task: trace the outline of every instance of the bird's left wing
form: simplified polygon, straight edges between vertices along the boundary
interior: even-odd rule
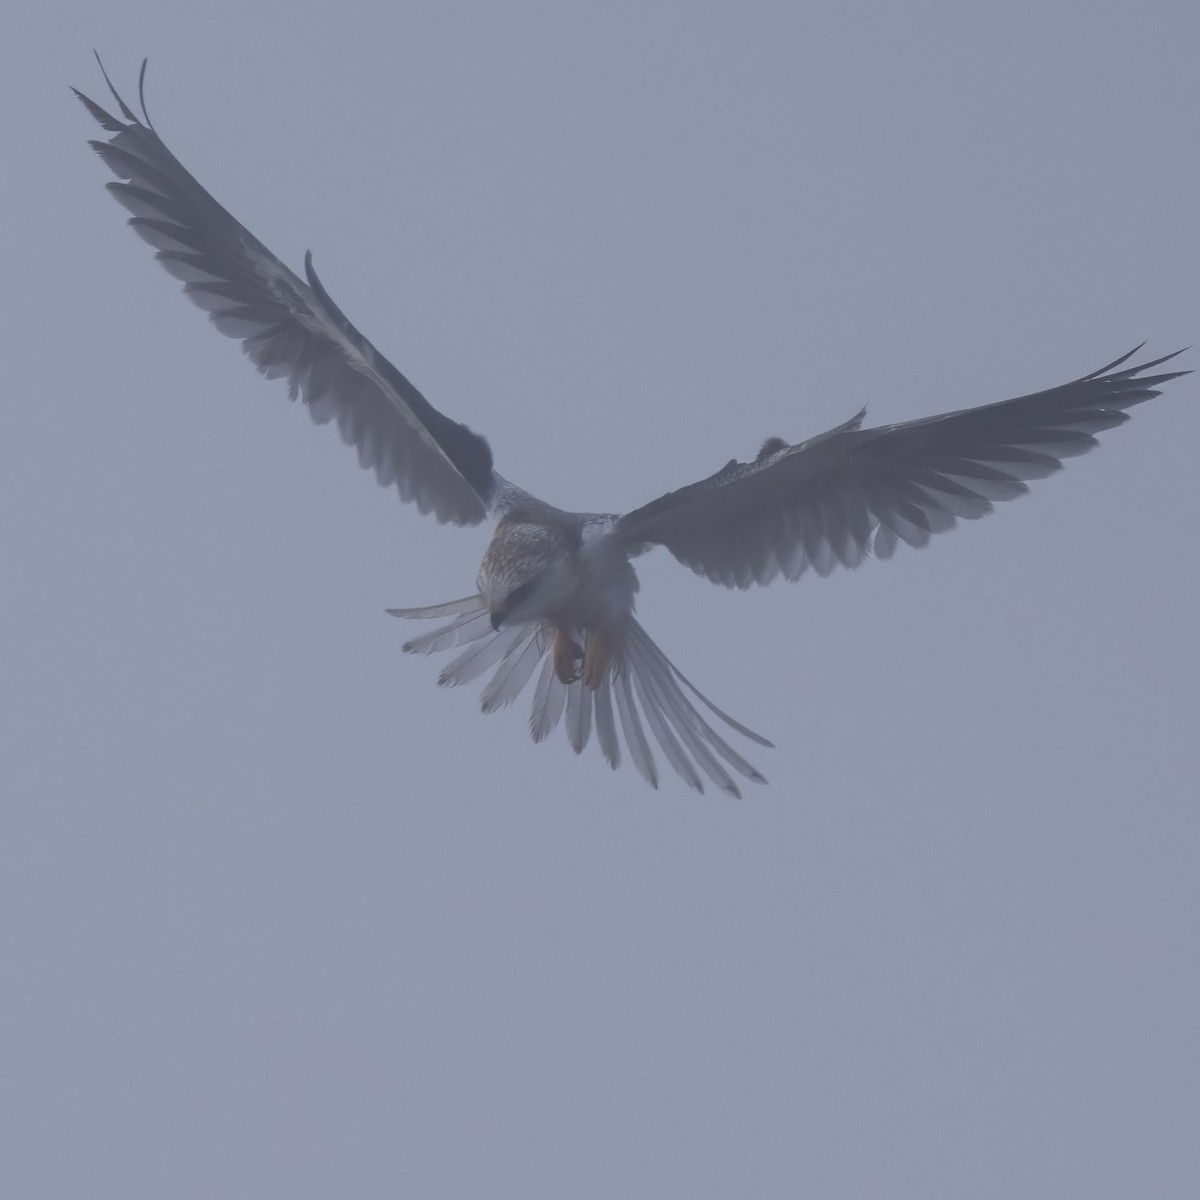
[[[620,518],[612,534],[633,553],[661,543],[680,561],[718,584],[741,587],[766,583],[780,573],[793,581],[809,568],[824,576],[838,566],[855,567],[873,550],[877,557],[888,558],[901,542],[920,548],[934,534],[991,512],[995,501],[1012,499],[1027,492],[1026,482],[1059,470],[1063,458],[1084,453],[1096,445],[1095,434],[1127,421],[1126,409],[1158,394],[1157,387],[1187,371],[1146,374],[1176,355],[1125,367],[1135,350],[1096,372],[1050,390],[981,407],[874,429],[860,429],[865,410],[832,431],[795,446],[769,438],[753,463],[731,462],[711,477],[668,494]]]
[[[356,330],[327,295],[307,254],[303,282],[208,194],[165,146],[147,117],[143,94],[145,62],[138,85],[143,117],[137,117],[104,76],[123,120],[114,117],[76,89],[75,94],[111,137],[90,143],[120,181],[106,185],[120,203],[133,214],[128,224],[153,247],[166,270],[182,281],[188,298],[206,311],[219,332],[241,341],[243,350],[265,376],[287,378],[291,397],[302,396],[314,422],[336,422],[344,440],[357,449],[360,465],[373,470],[378,480],[442,522],[477,523],[486,516],[499,486],[486,440],[441,413]]]

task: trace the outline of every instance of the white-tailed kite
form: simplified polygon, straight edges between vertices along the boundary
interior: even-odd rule
[[[154,131],[144,106],[145,62],[139,82],[140,119],[106,80],[123,121],[75,91],[110,138],[90,143],[119,180],[106,186],[132,215],[129,222],[221,332],[235,339],[264,376],[287,378],[291,398],[302,397],[314,422],[334,422],[364,468],[441,522],[495,524],[472,596],[442,605],[388,611],[408,618],[451,619],[403,647],[415,654],[460,649],[438,680],[456,686],[492,672],[481,697],[485,713],[511,703],[538,672],[531,717],[532,737],[541,741],[564,719],[572,748],[580,753],[592,734],[614,769],[624,748],[645,780],[657,784],[652,738],[682,778],[699,791],[705,778],[736,797],[734,774],[762,783],[764,777],[713,728],[717,721],[762,746],[771,744],[715,707],[674,667],[633,616],[638,581],[630,560],[659,544],[698,574],[724,586],[741,588],[859,565],[869,554],[888,559],[901,543],[922,548],[932,536],[1027,492],[1025,481],[1044,477],[1097,444],[1094,435],[1127,421],[1126,409],[1157,395],[1158,386],[1187,372],[1149,373],[1175,355],[1126,366],[1135,351],[1080,379],[1036,394],[896,425],[862,429],[865,410],[831,431],[794,445],[769,437],[751,462],[731,461],[714,474],[623,515],[563,512],[500,477],[485,439],[443,415],[357,331],[328,296],[307,254],[302,281],[197,184]]]

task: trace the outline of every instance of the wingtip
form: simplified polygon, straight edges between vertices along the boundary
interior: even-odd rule
[[[138,89],[139,103],[145,123],[148,128],[153,129],[153,125],[149,117],[145,100],[145,82],[148,66],[148,56],[143,58],[139,72]]]
[[[1148,343],[1144,340],[1129,351],[1104,366],[1084,377],[1081,382],[1104,377],[1115,372],[1146,347]],[[1133,367],[1125,367],[1125,371],[1136,374],[1143,372],[1170,360],[1182,353],[1189,348],[1184,348]]]
[[[97,50],[93,49],[93,53],[105,83],[118,107],[121,116],[130,124],[154,131],[153,125],[149,117],[145,101],[145,82],[148,65],[148,58],[144,58],[140,68],[138,82],[138,97],[143,116],[140,120],[116,90]],[[100,124],[111,132],[120,132],[123,126],[76,88],[71,87],[72,91]]]

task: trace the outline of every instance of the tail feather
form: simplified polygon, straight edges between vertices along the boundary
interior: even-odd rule
[[[657,771],[634,703],[628,672],[621,672],[614,680],[616,690],[618,713],[631,757],[638,771],[651,787],[658,788]]]
[[[672,675],[688,689],[704,706],[724,723],[743,736],[767,748],[774,748],[774,743],[729,716],[704,695],[671,663],[663,657]],[[637,631],[647,642],[651,641],[638,624]]]
[[[389,615],[411,619],[429,619],[458,614],[476,614],[485,610],[481,596],[477,594],[437,605],[412,608],[398,608],[386,610]]]
[[[658,664],[650,658],[637,673],[638,680],[644,680],[651,699],[666,715],[692,756],[712,782],[729,794],[738,795],[738,790],[730,776],[705,743],[705,736],[713,733],[694,710],[690,708],[676,686],[672,695],[671,680],[660,673]]]
[[[576,754],[581,753],[589,740],[592,724],[592,707],[593,690],[577,682],[567,688],[567,702],[566,711],[568,736],[572,747]]]
[[[531,734],[535,742],[540,742],[554,730],[562,714],[566,695],[566,688],[558,678],[554,668],[553,655],[547,655],[536,689],[530,721]]]
[[[457,686],[493,672],[481,695],[484,713],[509,705],[527,686],[542,664],[534,689],[530,720],[531,737],[540,743],[565,719],[567,737],[575,753],[581,753],[594,732],[605,761],[614,769],[620,764],[622,740],[634,767],[651,786],[658,787],[658,772],[651,746],[651,737],[675,771],[691,788],[703,792],[705,779],[734,797],[741,794],[728,768],[757,783],[765,778],[717,732],[694,701],[731,729],[762,746],[772,743],[725,714],[679,672],[631,615],[620,630],[606,634],[608,660],[596,679],[563,683],[553,665],[554,624],[543,622],[495,630],[480,596],[425,608],[387,610],[395,615],[423,619],[449,615],[451,622],[404,644],[405,651],[424,654],[465,647],[438,676],[442,686]]]
[[[453,659],[442,671],[439,677],[439,684],[443,686],[458,686],[472,681],[502,662],[517,645],[527,640],[529,635],[527,628],[517,626],[504,629],[490,638],[474,640],[462,654]]]
[[[453,622],[407,642],[403,647],[406,652],[424,654],[434,653],[474,642],[495,632],[492,628],[489,615],[481,598],[476,596],[472,607],[463,609],[438,606],[459,613]],[[421,613],[428,610],[411,610],[393,609],[388,611],[391,616],[408,617],[414,612]],[[466,603],[461,600],[454,605]]]
[[[527,684],[538,664],[546,653],[546,646],[539,627],[531,627],[528,638],[522,648],[519,643],[508,653],[493,677],[485,688],[481,698],[483,713],[489,713],[509,704],[517,697]]]
[[[597,741],[606,760],[614,771],[620,764],[620,749],[613,715],[610,677],[606,675],[596,691],[594,701],[594,712]]]
[[[677,774],[696,791],[703,792],[703,784],[691,760],[682,749],[665,716],[666,711],[659,698],[653,694],[647,673],[637,670],[629,671],[643,713],[658,743]]]
[[[674,689],[679,695],[681,707],[695,723],[704,740],[743,776],[756,782],[766,782],[764,777],[745,759],[732,748],[704,719],[700,712],[690,705],[674,683],[680,681],[721,720],[745,736],[767,747],[772,747],[772,743],[728,717],[697,690],[666,658],[641,627],[637,626],[631,639],[643,650],[648,664],[662,679],[665,687]]]

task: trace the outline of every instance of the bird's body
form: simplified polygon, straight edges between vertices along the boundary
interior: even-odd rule
[[[625,548],[612,536],[618,517],[565,513],[530,498],[507,511],[498,522],[481,566],[477,582],[481,597],[489,612],[493,629],[547,620],[554,627],[553,655],[555,674],[566,685],[582,677],[585,685],[595,692],[611,660],[613,647],[620,644],[625,621],[632,615],[638,580]]]
[[[1127,409],[1158,394],[1157,386],[1187,372],[1148,373],[1174,355],[1126,367],[1133,352],[1076,381],[1029,396],[901,424],[863,430],[863,414],[799,445],[769,437],[750,462],[731,461],[716,473],[623,515],[565,512],[514,486],[495,471],[487,441],[441,413],[357,331],[327,294],[307,257],[302,281],[203,190],[166,147],[143,112],[139,119],[113,90],[121,120],[76,92],[111,138],[91,143],[120,181],[108,184],[138,232],[222,333],[237,339],[263,375],[285,378],[318,423],[333,422],[379,481],[445,523],[495,522],[473,596],[432,607],[388,610],[401,617],[451,620],[404,646],[414,653],[461,650],[440,675],[441,684],[462,684],[490,673],[482,698],[485,713],[509,703],[535,678],[531,732],[540,741],[563,720],[577,753],[594,736],[614,768],[625,751],[649,783],[657,784],[652,739],[686,782],[702,791],[704,778],[737,795],[733,773],[758,782],[763,778],[716,730],[712,718],[761,745],[771,744],[723,713],[695,689],[648,637],[633,614],[638,582],[632,559],[660,544],[695,572],[723,585],[741,587],[858,565],[870,555],[887,559],[902,542],[917,547],[961,520],[985,516],[997,502],[1025,494],[1027,480],[1041,478],[1096,444],[1094,435],[1127,420]]]

